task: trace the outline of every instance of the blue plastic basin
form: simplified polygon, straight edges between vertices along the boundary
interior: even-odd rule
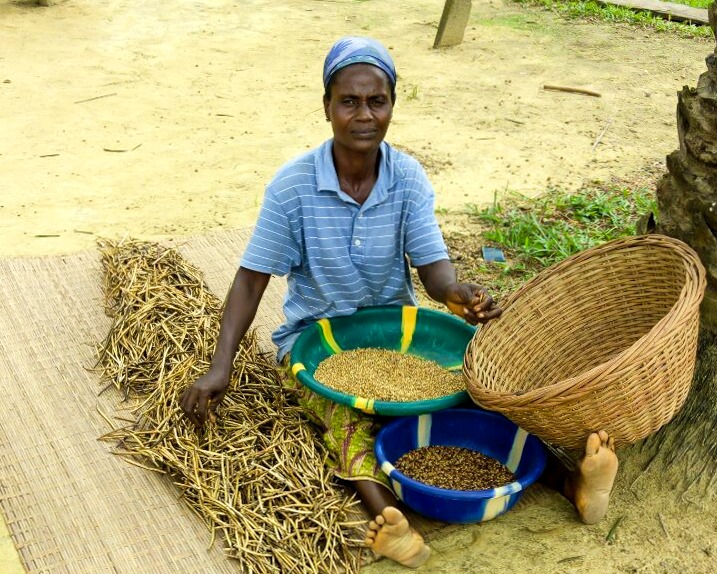
[[[382,469],[389,477],[396,496],[408,507],[425,517],[449,523],[474,523],[490,520],[508,511],[521,497],[526,487],[535,482],[543,472],[546,461],[545,447],[538,438],[528,433],[500,414],[476,408],[452,408],[423,415],[398,418],[387,423],[378,433],[375,444],[375,452]],[[433,445],[462,447],[478,451],[503,463],[516,475],[516,481],[500,488],[475,491],[464,491],[439,488],[411,479],[397,470],[394,465],[403,454],[418,448]]]

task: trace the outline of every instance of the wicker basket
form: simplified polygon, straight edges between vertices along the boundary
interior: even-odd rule
[[[464,368],[468,391],[474,402],[487,410],[499,411],[525,429],[549,443],[573,451],[583,447],[588,433],[605,428],[615,439],[617,445],[631,443],[646,437],[671,420],[684,403],[691,385],[695,364],[700,305],[706,286],[705,271],[695,252],[683,242],[659,234],[620,239],[583,251],[541,272],[509,297],[503,306],[503,315],[477,331],[466,349]]]

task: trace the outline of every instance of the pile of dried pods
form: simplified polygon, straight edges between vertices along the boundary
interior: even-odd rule
[[[169,475],[195,513],[209,526],[212,543],[218,533],[224,541],[226,554],[238,561],[239,571],[250,573],[306,572],[310,573],[359,572],[361,558],[358,526],[364,522],[354,498],[334,482],[324,463],[325,450],[281,383],[281,375],[271,357],[259,351],[254,332],[249,332],[240,345],[230,388],[215,418],[199,432],[182,415],[179,403],[184,389],[206,371],[216,339],[222,305],[205,287],[200,273],[173,250],[141,241],[100,242],[108,310],[115,322],[99,350],[99,364],[105,382],[118,387],[125,396],[141,399],[134,412],[136,422],[105,434],[101,439],[118,443],[115,452],[137,464]]]

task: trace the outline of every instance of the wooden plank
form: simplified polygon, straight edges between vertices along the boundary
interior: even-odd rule
[[[472,5],[471,0],[446,0],[436,36],[434,42],[433,48],[452,46],[462,43],[465,31],[469,18]]]
[[[689,22],[696,24],[709,24],[707,9],[701,9],[670,2],[658,0],[596,0],[599,4],[625,7],[636,10],[648,11],[657,16],[674,21]]]

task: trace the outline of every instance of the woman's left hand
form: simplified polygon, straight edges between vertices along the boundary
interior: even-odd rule
[[[471,324],[484,324],[491,320],[500,316],[503,310],[496,306],[494,301],[485,288],[479,285],[462,283],[455,283],[447,290],[446,297],[446,305],[452,313],[462,318]]]

